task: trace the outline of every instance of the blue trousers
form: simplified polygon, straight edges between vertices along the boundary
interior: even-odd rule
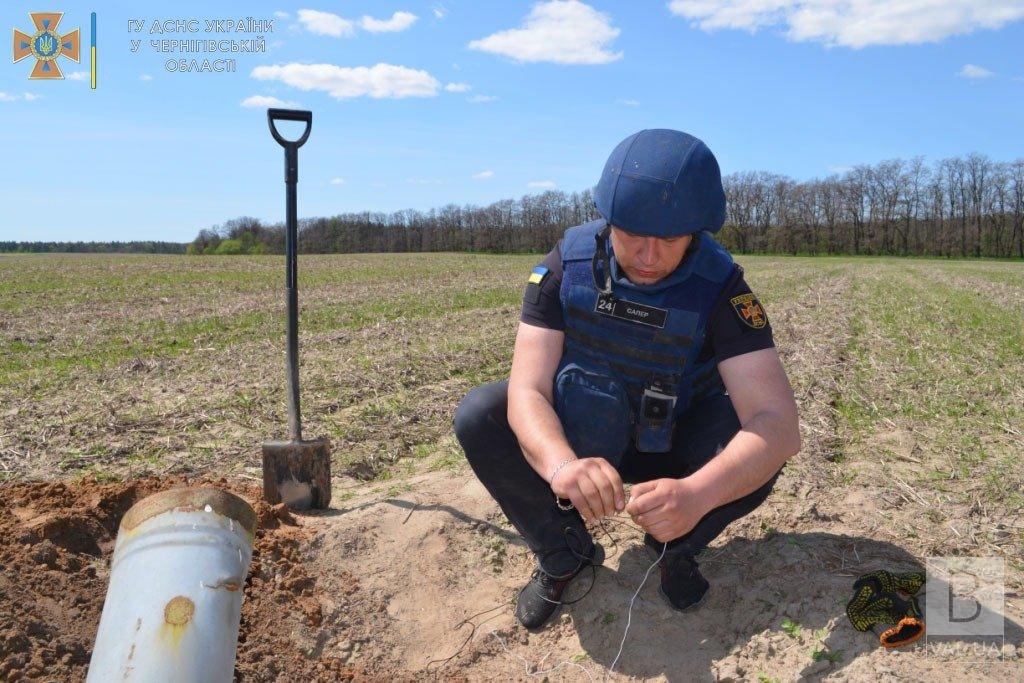
[[[577,569],[580,554],[588,555],[594,544],[578,512],[574,509],[566,511],[559,509],[549,485],[529,465],[507,420],[507,380],[474,387],[461,401],[454,418],[454,431],[474,472],[538,558],[545,571],[553,575],[564,575]],[[715,456],[739,430],[740,425],[729,396],[719,395],[707,399],[690,409],[676,424],[671,453],[644,453],[629,449],[617,468],[624,482],[635,483],[666,477],[681,478],[693,473]],[[777,477],[778,473],[753,493],[714,509],[702,518],[690,532],[669,542],[668,553],[682,553],[691,557],[704,548],[732,522],[752,511],[766,499]],[[645,542],[661,551],[661,543],[645,534]]]

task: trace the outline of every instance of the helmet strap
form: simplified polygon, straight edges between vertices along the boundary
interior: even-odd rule
[[[609,223],[605,228],[595,235],[596,247],[594,255],[592,259],[592,272],[596,288],[602,293],[609,294],[612,292],[612,280],[610,260],[606,244],[611,228]],[[599,274],[599,269],[603,269],[604,273],[603,278]]]

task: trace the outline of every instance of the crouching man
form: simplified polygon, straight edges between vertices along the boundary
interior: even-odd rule
[[[765,501],[784,462],[800,449],[797,412],[791,387],[777,355],[766,313],[729,253],[710,236],[724,225],[725,200],[718,163],[704,142],[676,130],[644,130],[622,141],[611,154],[593,196],[600,219],[572,228],[529,276],[509,379],[476,387],[462,400],[454,419],[455,432],[473,470],[536,555],[538,566],[518,597],[516,617],[528,629],[540,628],[555,612],[567,585],[587,566],[603,562],[603,551],[592,539],[584,523],[625,510],[645,532],[645,542],[661,559],[661,591],[672,607],[682,610],[697,604],[709,588],[693,557],[729,525]],[[634,483],[628,501],[622,483]]]

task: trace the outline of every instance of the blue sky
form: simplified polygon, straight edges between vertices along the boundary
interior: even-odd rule
[[[480,204],[552,188],[575,191],[594,185],[608,153],[620,139],[644,127],[672,127],[705,139],[725,171],[769,170],[804,179],[883,159],[924,154],[929,161],[978,150],[1002,161],[1024,156],[1024,0],[750,0],[639,2],[559,0],[540,3],[456,0],[428,2],[303,2],[151,3],[39,3],[6,2],[0,10],[0,25],[32,33],[29,10],[65,11],[58,32],[82,28],[82,62],[59,61],[67,80],[28,80],[34,57],[0,67],[0,137],[8,160],[1,188],[0,240],[191,240],[198,230],[244,214],[281,221],[284,201],[282,152],[267,132],[264,106],[243,106],[248,97],[272,98],[314,111],[313,135],[300,153],[299,216],[318,216],[358,210],[425,209],[451,202]],[[205,34],[205,20],[246,17],[274,19],[265,54],[237,53],[235,73],[169,73],[166,59],[209,56],[156,53],[148,43],[153,39],[253,39],[257,34]],[[90,10],[98,14],[99,85],[93,92],[88,83]],[[153,20],[198,19],[198,34],[150,34]],[[129,19],[146,20],[141,34],[129,33]],[[143,40],[134,54],[131,39]]]

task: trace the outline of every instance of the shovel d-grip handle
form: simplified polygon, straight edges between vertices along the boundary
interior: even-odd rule
[[[312,121],[312,112],[305,110],[296,110],[271,108],[267,110],[268,123],[272,136],[285,149],[285,182],[290,185],[297,183],[297,151],[307,140],[311,131]],[[275,123],[279,120],[306,122],[305,130],[297,140],[289,140],[283,137],[277,129]]]
[[[287,109],[271,108],[267,110],[268,122],[272,135],[279,144],[284,147],[291,145],[297,147],[301,147],[307,140],[311,130],[312,120],[312,112],[305,110],[295,110]],[[297,140],[291,141],[284,138],[276,128],[275,122],[276,120],[298,121],[307,123],[303,133]]]

